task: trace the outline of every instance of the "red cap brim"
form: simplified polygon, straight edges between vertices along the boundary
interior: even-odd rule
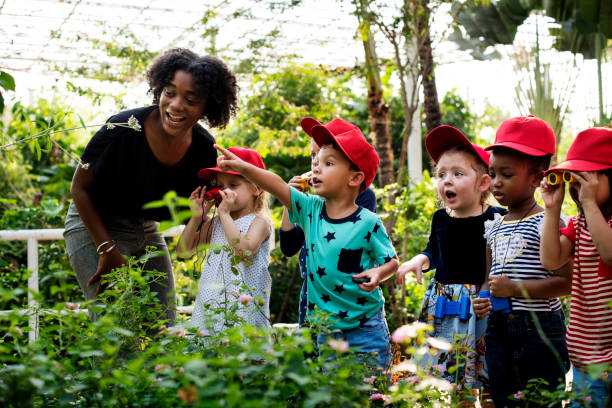
[[[612,167],[610,164],[598,163],[598,162],[583,160],[576,159],[572,160],[568,160],[560,163],[549,169],[545,172],[547,174],[551,172],[562,170],[575,171],[598,171],[607,169]]]
[[[305,133],[312,137],[312,130],[315,126],[319,125],[322,126],[322,124],[315,119],[311,117],[306,117],[301,120],[301,126]]]
[[[490,150],[495,147],[504,147],[509,148],[513,150],[516,150],[527,155],[534,156],[544,156],[550,153],[548,153],[543,151],[532,147],[517,143],[513,142],[501,142],[485,147],[484,150]]]
[[[236,172],[230,171],[222,171],[217,167],[213,167],[215,168],[207,168],[199,170],[198,175],[199,178],[206,179],[210,179],[216,175],[218,173],[222,173],[236,175],[240,175],[242,174]]]
[[[443,152],[454,146],[464,146],[472,150],[481,160],[487,167],[489,164],[489,153],[485,152],[483,148],[470,142],[464,134],[459,130],[451,126],[443,125],[435,128],[426,136],[425,143],[426,149],[433,161],[437,164]]]

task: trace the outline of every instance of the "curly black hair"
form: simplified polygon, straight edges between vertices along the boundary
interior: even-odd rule
[[[191,74],[194,78],[196,89],[205,100],[206,104],[202,118],[206,120],[210,127],[224,128],[228,124],[231,117],[235,115],[238,108],[237,103],[237,95],[238,87],[236,77],[223,61],[216,57],[208,55],[202,57],[187,49],[175,48],[162,53],[153,60],[146,73],[147,81],[149,85],[149,92],[153,94],[153,104],[158,105],[160,96],[165,86],[169,85],[174,77],[176,71],[181,70]]]

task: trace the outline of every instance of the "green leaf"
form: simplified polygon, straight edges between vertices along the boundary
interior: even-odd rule
[[[14,91],[15,89],[15,82],[13,77],[9,74],[3,71],[0,71],[0,86],[5,89],[8,90]]]
[[[4,109],[5,104],[4,103],[4,98],[1,92],[0,95],[0,113],[2,113]]]
[[[77,115],[77,116],[81,125],[83,128],[87,128],[87,127],[82,117],[78,114]]]
[[[167,205],[167,202],[164,200],[157,200],[155,201],[149,202],[143,205],[143,209],[159,208],[168,206]]]

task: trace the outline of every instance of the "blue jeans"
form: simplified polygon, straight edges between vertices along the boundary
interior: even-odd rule
[[[383,371],[390,370],[391,362],[390,335],[383,307],[365,323],[353,329],[342,330],[334,332],[328,335],[324,334],[317,334],[317,345],[319,346],[327,341],[328,337],[335,339],[341,339],[347,341],[353,352],[366,355],[366,360],[375,362],[375,367],[380,367]]]
[[[158,251],[162,251],[163,255],[149,258],[144,265],[144,270],[155,270],[166,273],[166,278],[161,282],[150,283],[151,292],[156,292],[160,303],[167,310],[163,318],[168,319],[170,323],[176,319],[175,296],[175,287],[172,266],[166,242],[157,231],[157,223],[153,221],[119,217],[104,218],[104,223],[110,235],[120,252],[126,257],[139,257],[145,254],[145,247],[154,246]],[[90,286],[86,283],[95,274],[98,264],[98,255],[96,251],[96,247],[78,213],[75,205],[71,202],[66,219],[64,235],[67,253],[71,264],[86,301],[95,299],[97,283]],[[96,316],[90,312],[90,319],[95,320]]]
[[[516,401],[509,398],[519,391],[527,389],[527,384],[530,379],[541,378],[548,382],[547,390],[555,390],[560,382],[565,382],[565,374],[569,369],[570,365],[565,338],[565,323],[563,311],[549,312],[536,312],[535,314],[545,337],[551,346],[547,345],[540,335],[530,312],[524,311],[517,311],[509,313],[493,312],[489,317],[487,331],[485,339],[486,347],[485,357],[488,368],[491,391],[494,402],[496,408],[524,406],[524,401]],[[530,407],[538,405],[529,404]]]
[[[576,400],[571,403],[570,408],[603,408],[605,405],[608,397],[607,382],[599,378],[593,379],[586,373],[573,366],[573,375],[572,390],[576,396]],[[586,396],[590,397],[590,401],[585,400]]]

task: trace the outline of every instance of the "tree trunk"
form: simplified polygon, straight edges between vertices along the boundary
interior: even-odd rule
[[[419,42],[420,46],[418,50],[420,63],[424,97],[423,102],[424,106],[425,118],[427,132],[429,132],[441,124],[441,113],[438,98],[435,79],[433,56],[431,44],[429,21],[430,11],[426,0],[420,0],[420,8],[417,19],[417,32],[420,38]]]

